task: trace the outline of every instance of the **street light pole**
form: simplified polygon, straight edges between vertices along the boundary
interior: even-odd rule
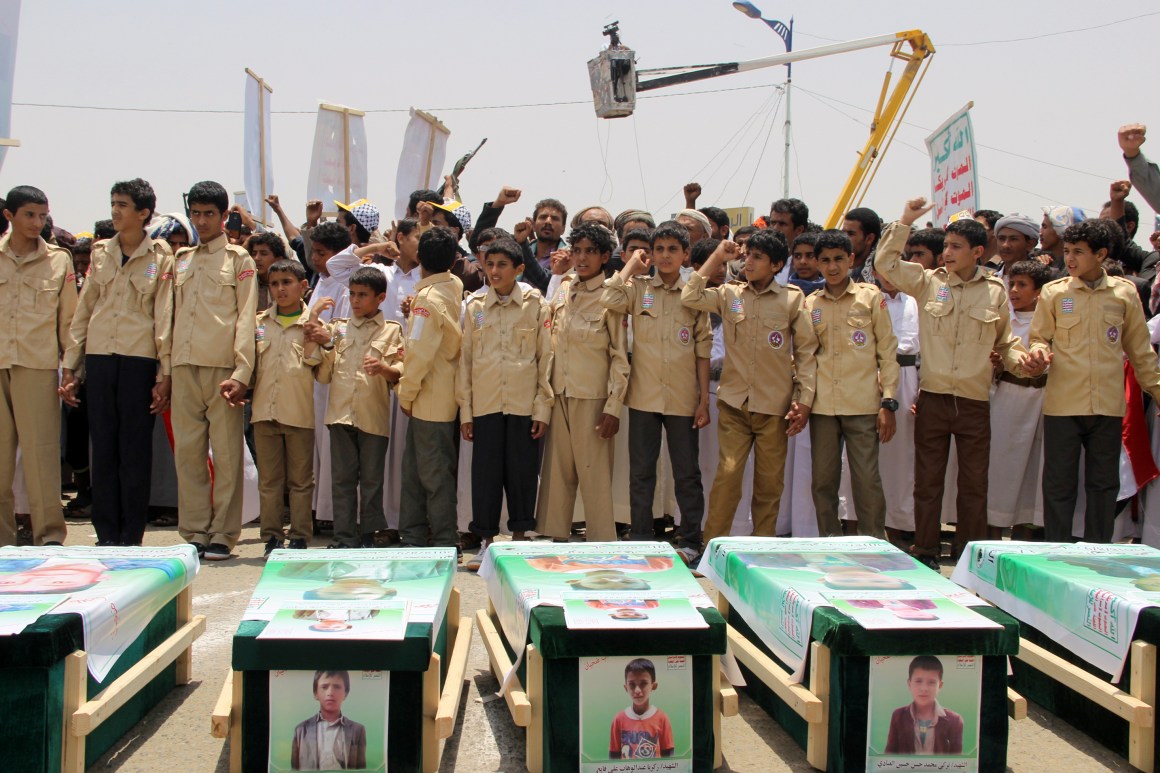
[[[791,104],[792,62],[786,62],[787,78],[784,90],[784,96],[786,109],[784,123],[783,189],[783,198],[789,198],[790,186],[789,179],[791,140]],[[759,19],[781,37],[785,45],[787,55],[792,52],[792,42],[793,20],[792,16],[788,26],[780,21],[764,18],[761,11],[753,4],[744,0],[738,0],[732,3],[735,9],[752,19]]]

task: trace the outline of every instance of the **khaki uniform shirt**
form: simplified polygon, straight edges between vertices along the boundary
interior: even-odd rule
[[[692,308],[721,315],[726,350],[717,398],[734,408],[767,415],[784,416],[793,402],[812,407],[815,393],[817,338],[812,331],[802,292],[795,285],[783,286],[773,281],[759,293],[745,281],[737,280],[715,288],[707,288],[705,279],[695,272],[689,276],[681,297],[683,303]]]
[[[0,309],[4,310],[0,324],[0,370],[15,366],[33,369],[54,370],[59,367],[62,355],[71,345],[69,329],[77,302],[75,274],[70,253],[39,238],[36,252],[18,258],[10,248],[10,233],[0,237]]]
[[[440,422],[454,421],[457,414],[456,381],[462,336],[459,317],[463,286],[459,279],[447,271],[425,277],[416,284],[407,332],[403,375],[398,385],[398,399],[401,406],[411,411],[412,417],[425,421]]]
[[[390,384],[384,377],[367,375],[364,368],[364,358],[369,355],[397,368],[403,358],[402,328],[397,323],[385,320],[381,312],[370,318],[361,317],[333,320],[327,324],[333,342],[333,349],[323,351],[317,373],[318,382],[330,384],[325,423],[349,425],[368,433],[385,437],[390,437]]]
[[[322,350],[318,346],[308,360],[304,354],[304,323],[309,318],[305,310],[289,327],[284,327],[277,319],[277,305],[257,315],[255,331],[257,358],[252,405],[252,422],[275,421],[287,426],[313,429],[315,425],[314,408],[314,390],[315,368],[322,362]]]
[[[457,387],[460,423],[471,423],[475,417],[497,413],[532,417],[533,421],[548,422],[554,400],[549,379],[552,361],[550,309],[536,289],[525,289],[518,282],[507,300],[502,300],[492,288],[481,289],[468,296],[464,308],[464,337],[459,363]]]
[[[173,330],[172,365],[190,365],[233,369],[230,378],[245,383],[250,383],[255,361],[254,333],[257,284],[255,263],[244,249],[228,243],[225,233],[196,247],[179,250],[175,257],[175,316]]]
[[[805,300],[814,332],[818,339],[816,392],[812,412],[825,415],[856,415],[877,414],[883,399],[896,399],[899,385],[898,346],[890,316],[880,289],[873,285],[850,281],[841,296],[835,298],[826,287],[816,291]]]
[[[86,354],[128,356],[159,360],[158,378],[171,374],[170,354],[172,341],[174,260],[168,244],[163,240],[145,239],[125,262],[118,235],[94,245],[90,271],[80,295],[71,327],[72,344],[64,356],[63,367],[76,371],[80,368]]]
[[[1124,356],[1131,362],[1139,385],[1160,403],[1160,373],[1135,285],[1125,279],[1104,274],[1091,289],[1082,279],[1067,277],[1048,283],[1042,289],[1030,329],[1030,350],[1050,351],[1053,356],[1049,371],[1043,410],[1045,415],[1066,416],[1088,415],[1121,416],[1125,415]]]
[[[613,312],[631,314],[633,338],[631,369],[625,403],[630,409],[676,416],[694,416],[700,394],[696,371],[698,359],[709,359],[712,346],[712,332],[709,314],[688,308],[681,303],[681,291],[686,282],[679,278],[672,286],[666,286],[659,276],[638,276],[627,283],[617,274],[605,282],[600,304]]]
[[[1007,293],[1003,280],[980,266],[967,282],[944,268],[927,270],[917,263],[901,261],[900,256],[910,232],[908,228],[896,222],[887,228],[877,252],[875,268],[900,290],[915,298],[919,308],[920,345],[922,360],[919,376],[921,390],[983,401],[988,401],[993,375],[990,355],[993,349],[1001,356],[1006,370],[1022,377],[1021,357],[1027,351],[1011,330]]]
[[[554,353],[551,382],[554,395],[585,399],[605,400],[603,413],[619,418],[626,393],[629,374],[625,315],[604,309],[600,304],[604,279],[602,274],[582,282],[574,273],[565,276],[550,304],[552,313],[552,346]]]

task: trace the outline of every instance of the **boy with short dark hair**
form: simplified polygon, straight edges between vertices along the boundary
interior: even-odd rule
[[[302,299],[307,287],[305,271],[298,262],[283,259],[268,267],[267,282],[272,301],[270,307],[257,315],[255,334],[257,357],[252,420],[259,481],[261,538],[266,542],[265,555],[283,546],[283,493],[288,489],[291,522],[289,548],[306,549],[312,534],[312,510],[314,486],[314,371],[322,361],[317,342],[305,336],[307,320],[317,323],[317,315],[309,316]]]
[[[704,513],[704,496],[698,459],[698,432],[709,424],[709,358],[713,342],[708,312],[697,312],[682,306],[680,294],[685,284],[680,271],[689,256],[689,232],[678,223],[671,221],[659,225],[652,235],[650,255],[639,249],[631,254],[622,271],[605,281],[600,305],[614,313],[630,315],[634,340],[633,364],[629,377],[625,402],[629,409],[629,438],[631,539],[654,540],[653,515],[657,465],[663,429],[667,441],[681,519],[678,553],[692,566],[701,552],[700,528]],[[652,267],[656,274],[650,278],[645,272]]]
[[[991,395],[991,425],[993,437],[1003,437],[1005,441],[991,445],[988,496],[988,539],[1002,539],[1003,528],[1031,524],[1042,517],[1041,488],[1044,387],[1048,377],[1020,378],[1003,371]],[[1051,280],[1051,270],[1037,260],[1024,260],[1008,265],[1004,262],[1004,279],[1007,283],[1012,317],[1011,321],[1012,333],[1028,346],[1031,324],[1042,288]],[[999,256],[1004,259],[1010,228],[1002,225],[1005,218],[999,221]],[[1013,533],[1013,539],[1021,538]]]
[[[775,536],[789,437],[804,430],[814,398],[817,342],[804,307],[804,296],[796,286],[781,287],[774,279],[789,258],[784,239],[762,230],[748,238],[744,262],[744,277],[713,289],[706,286],[721,266],[738,255],[737,244],[722,241],[712,255],[688,280],[681,297],[685,306],[721,315],[726,347],[722,377],[718,391],[718,423],[719,461],[709,503],[709,516],[704,531],[703,542],[728,534],[741,494],[741,484],[750,450],[756,451],[752,511],[754,536]]]
[[[417,246],[422,278],[416,285],[407,332],[403,373],[396,391],[400,408],[409,419],[402,468],[400,536],[404,545],[416,547],[428,545],[428,529],[435,547],[458,547],[457,515],[458,409],[455,389],[462,334],[458,318],[464,285],[449,271],[458,254],[456,235],[448,228],[436,226],[423,233]]]
[[[904,254],[904,260],[917,263],[927,270],[933,270],[942,265],[942,253],[944,248],[945,232],[940,228],[926,228],[913,231],[907,239]]]
[[[624,688],[632,700],[629,707],[617,713],[611,725],[609,753],[610,759],[653,759],[673,756],[675,746],[671,724],[665,712],[658,707],[651,705],[650,696],[658,687],[655,668],[651,660],[640,658],[631,661],[626,665]]]
[[[472,506],[471,532],[482,538],[481,550],[468,564],[468,569],[478,569],[485,551],[499,532],[500,513],[506,492],[509,530],[517,541],[535,527],[535,510],[538,481],[535,465],[528,462],[538,457],[537,441],[545,435],[553,402],[550,380],[551,356],[550,309],[538,291],[516,281],[524,262],[523,249],[506,235],[491,242],[484,251],[482,262],[491,286],[468,295],[464,310],[464,339],[459,360],[457,388],[461,437],[474,443],[471,468]]]
[[[333,318],[325,327],[315,320],[322,310],[334,302],[325,297],[316,304],[306,330],[307,339],[321,345],[323,352],[316,374],[318,381],[331,385],[325,419],[330,439],[334,540],[330,548],[372,547],[376,533],[386,528],[383,506],[383,483],[390,432],[389,385],[399,380],[403,345],[400,325],[384,320],[379,307],[385,297],[386,279],[379,269],[365,266],[352,272],[349,288],[351,318]]]
[[[551,380],[555,400],[542,469],[542,482],[537,509],[537,531],[562,541],[570,537],[577,487],[583,501],[588,541],[613,541],[618,537],[614,526],[611,487],[614,453],[613,439],[621,427],[619,416],[627,388],[629,369],[624,315],[600,307],[604,276],[603,270],[616,244],[612,232],[597,223],[582,223],[569,233],[570,254],[576,273],[565,275],[556,294],[551,299],[553,364]]]
[[[21,450],[35,545],[60,545],[66,537],[66,528],[60,504],[60,409],[57,369],[71,341],[69,327],[78,300],[75,273],[68,251],[48,244],[39,236],[48,215],[48,201],[43,191],[31,186],[17,186],[6,195],[3,215],[11,228],[0,240],[0,292],[0,304],[9,318],[0,335],[0,546],[16,545],[17,536],[12,487],[15,475],[17,447]]]
[[[861,535],[883,539],[886,507],[878,463],[879,443],[890,442],[895,432],[899,367],[896,360],[897,342],[880,292],[876,286],[852,281],[849,274],[853,259],[853,247],[848,235],[835,229],[819,234],[814,249],[826,286],[806,298],[806,306],[818,342],[816,390],[810,424],[813,499],[820,537],[842,536],[838,515],[838,492],[841,476],[843,444],[849,461],[855,510]]]
[[[943,665],[935,656],[917,656],[910,662],[907,685],[912,697],[912,702],[895,710],[892,714],[884,753],[888,755],[961,755],[963,750],[963,717],[957,713],[940,705],[937,697],[943,686]]]
[[[229,243],[223,227],[230,200],[225,188],[213,181],[195,183],[187,197],[191,223],[198,232],[200,246],[180,250],[175,257],[175,294],[172,355],[174,455],[178,474],[179,534],[198,549],[199,555],[209,560],[228,560],[241,532],[243,456],[243,406],[255,359],[256,266],[244,249]],[[212,496],[207,458],[212,444],[214,469]]]
[[[258,304],[256,310],[259,314],[268,309],[272,301],[272,296],[268,283],[268,273],[271,267],[275,262],[288,259],[287,245],[278,234],[271,232],[261,232],[253,235],[245,242],[245,249],[255,261],[258,283]]]
[[[1123,360],[1126,356],[1142,389],[1160,402],[1160,370],[1134,284],[1123,278],[1108,276],[1102,264],[1114,244],[1110,221],[1086,220],[1068,226],[1063,233],[1064,263],[1069,276],[1044,285],[1031,326],[1027,371],[1034,377],[1051,365],[1044,400],[1044,463],[1043,486],[1045,540],[1069,542],[1076,501],[1076,481],[1080,450],[1084,450],[1086,503],[1084,541],[1102,544],[1111,541],[1119,482],[1118,470],[1125,400]]]
[[[875,268],[895,286],[918,301],[922,362],[915,428],[915,507],[916,533],[912,553],[923,565],[939,570],[942,504],[950,442],[954,438],[959,462],[956,529],[952,558],[956,558],[968,542],[986,538],[986,514],[990,451],[990,415],[989,394],[992,381],[991,351],[996,351],[1005,368],[1021,375],[1022,344],[1011,334],[1006,290],[1002,280],[978,264],[988,242],[984,225],[965,217],[947,224],[942,267],[933,270],[899,259],[915,221],[932,208],[922,197],[907,201],[900,221],[887,229],[877,251]]]
[[[157,198],[148,181],[136,179],[115,184],[110,191],[113,221],[118,235],[95,245],[89,281],[85,282],[71,326],[72,342],[63,360],[61,394],[67,404],[76,404],[77,374],[83,366],[92,450],[93,522],[99,546],[141,545],[146,528],[152,469],[152,441],[155,416],[170,407],[174,258],[165,240],[148,238],[145,229],[153,217]]]

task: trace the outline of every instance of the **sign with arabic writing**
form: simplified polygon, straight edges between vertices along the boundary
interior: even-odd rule
[[[931,215],[935,226],[944,227],[951,214],[965,210],[976,211],[980,206],[976,155],[973,129],[969,111],[974,103],[968,103],[945,122],[925,140],[931,160],[932,201],[934,205]]]

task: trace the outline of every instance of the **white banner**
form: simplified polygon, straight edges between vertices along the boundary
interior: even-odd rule
[[[325,214],[336,214],[335,200],[346,203],[367,197],[367,140],[362,111],[336,105],[320,104],[307,186],[307,200],[321,200]]]
[[[931,214],[935,227],[944,227],[950,216],[963,210],[974,212],[979,208],[977,161],[972,124],[969,111],[974,103],[969,103],[945,122],[925,140],[931,160],[931,177],[933,210]]]
[[[274,191],[270,118],[272,90],[266,82],[247,68],[246,74],[244,128],[244,181],[249,209],[254,218],[266,225],[270,224],[270,210],[264,199]]]
[[[11,138],[11,110],[19,26],[20,0],[0,0],[0,169],[2,169],[7,150],[5,140]]]
[[[435,117],[412,108],[410,112],[411,118],[405,132],[402,150],[397,170],[395,216],[399,220],[405,216],[406,208],[411,192],[420,189],[433,189],[442,192],[442,172],[450,130]]]

